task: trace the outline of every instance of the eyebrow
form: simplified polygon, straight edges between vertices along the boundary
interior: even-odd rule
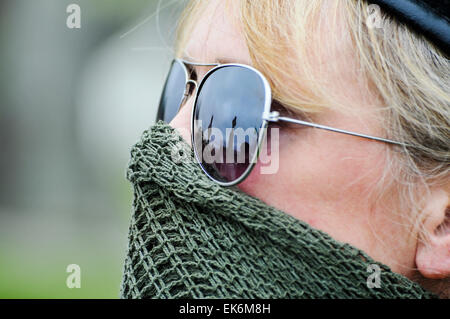
[[[245,61],[233,59],[228,58],[224,57],[225,58],[216,58],[215,62],[216,61],[221,64],[239,64],[250,65],[250,63]]]

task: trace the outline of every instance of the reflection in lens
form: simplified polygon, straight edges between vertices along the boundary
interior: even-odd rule
[[[169,72],[163,91],[161,98],[159,107],[157,115],[157,121],[162,120],[167,123],[171,122],[176,115],[183,99],[186,85],[186,73],[183,65],[178,61],[174,61]]]
[[[263,122],[262,117],[265,104],[265,88],[263,80],[255,71],[241,66],[224,66],[212,72],[199,88],[194,114],[194,145],[197,155],[204,169],[210,177],[220,182],[227,183],[234,182],[246,173],[250,166],[258,147],[258,139]]]

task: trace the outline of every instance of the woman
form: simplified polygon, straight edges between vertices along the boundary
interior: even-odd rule
[[[270,130],[276,128],[279,132],[278,166],[274,173],[262,173],[261,157],[254,168],[227,177],[229,166],[222,168],[215,162],[211,167],[201,158],[202,168],[210,178],[223,185],[236,185],[240,190],[330,236],[339,242],[347,243],[363,251],[374,260],[390,267],[392,271],[413,280],[442,297],[449,297],[450,257],[450,77],[450,63],[445,52],[397,20],[388,17],[365,1],[290,0],[280,1],[191,1],[180,22],[176,54],[188,72],[186,93],[170,122],[189,144],[191,139],[192,109],[207,102],[207,82],[200,84],[205,75],[218,64],[237,63],[250,66],[267,81],[271,94],[271,112],[276,111],[291,122],[279,120],[276,113],[263,113]],[[212,129],[205,124],[192,126],[195,132]],[[194,114],[195,120],[202,119],[198,109]],[[307,126],[304,122],[322,126]],[[269,119],[270,115],[276,116],[277,120]]]

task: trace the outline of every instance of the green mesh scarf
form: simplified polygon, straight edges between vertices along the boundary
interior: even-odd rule
[[[433,298],[434,296],[409,279],[393,272],[386,266],[374,261],[362,251],[334,240],[326,234],[310,227],[304,223],[233,188],[224,188],[209,180],[194,161],[189,147],[171,127],[160,122],[145,132],[140,141],[132,149],[127,177],[134,187],[133,214],[129,231],[129,241],[121,290],[121,298]],[[369,288],[368,278],[371,274],[367,269],[372,265],[377,265],[381,271],[379,278],[379,288]]]

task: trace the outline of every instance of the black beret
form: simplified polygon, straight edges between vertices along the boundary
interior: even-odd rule
[[[429,41],[433,43],[443,51],[445,55],[450,56],[450,0],[369,0],[369,3],[377,4],[387,13],[393,15],[399,20],[426,37]]]

